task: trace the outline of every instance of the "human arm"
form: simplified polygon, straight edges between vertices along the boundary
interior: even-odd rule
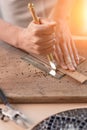
[[[35,24],[34,22],[31,22],[27,28],[23,28],[13,25],[2,20],[0,20],[0,40],[4,41],[13,46],[17,48],[19,48],[29,53],[31,52],[32,53],[38,54],[45,55],[53,51],[54,49],[53,50],[53,46],[55,43],[55,37],[54,30],[55,22],[50,22],[46,20],[42,19],[44,20],[40,19],[42,20],[42,24],[40,25]]]
[[[1,29],[0,34],[0,40],[4,41],[16,47],[18,47],[18,34],[20,33],[22,29],[20,27],[14,26],[0,19],[0,31]]]
[[[53,9],[50,15],[50,18],[56,21],[57,25],[56,30],[56,36],[57,40],[56,55],[55,53],[56,57],[57,61],[58,61],[59,65],[65,69],[70,69],[68,70],[74,71],[77,67],[77,66],[79,63],[79,59],[78,52],[75,45],[73,38],[72,40],[72,35],[69,28],[68,23],[67,21],[70,15],[72,7],[74,0],[58,0]]]

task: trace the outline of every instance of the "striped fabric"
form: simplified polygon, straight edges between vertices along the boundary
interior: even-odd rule
[[[28,10],[27,6],[29,2],[30,2],[34,3],[38,16],[45,17],[47,17],[49,13],[51,10],[51,9],[56,1],[57,0],[0,0],[0,7],[2,15],[4,20],[10,23],[24,27],[26,27],[32,19],[29,11]]]

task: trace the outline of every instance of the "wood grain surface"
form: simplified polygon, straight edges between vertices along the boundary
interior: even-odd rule
[[[5,92],[11,102],[16,103],[59,103],[64,103],[83,102],[87,102],[87,83],[82,84],[76,81],[68,76],[63,77],[62,79],[58,80],[49,76],[26,62],[25,62],[22,60],[21,59],[22,56],[26,56],[26,53],[7,44],[1,42],[0,45],[0,85],[1,87]],[[81,39],[83,40],[77,40],[76,43],[77,47],[79,51],[80,55],[84,56],[87,58],[87,40]],[[80,72],[87,76],[87,60],[85,62],[80,65],[79,64],[78,71]]]

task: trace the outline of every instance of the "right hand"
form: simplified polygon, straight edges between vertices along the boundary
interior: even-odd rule
[[[33,22],[31,22],[27,28],[21,30],[18,37],[18,48],[19,48],[29,53],[39,54],[42,55],[46,55],[53,52],[54,50],[54,46],[56,41],[55,30],[54,28],[56,24],[54,21],[49,21],[44,19],[40,19],[41,23],[42,24],[36,24]]]

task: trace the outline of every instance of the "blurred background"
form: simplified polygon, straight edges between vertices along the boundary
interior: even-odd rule
[[[76,35],[80,35],[87,36],[87,0],[75,0],[72,10],[72,11],[70,19],[70,26],[72,34]]]
[[[87,0],[74,0],[74,2],[71,14],[69,21],[69,25],[72,33],[74,35],[87,36]],[[0,12],[0,16],[1,18],[1,14]]]

